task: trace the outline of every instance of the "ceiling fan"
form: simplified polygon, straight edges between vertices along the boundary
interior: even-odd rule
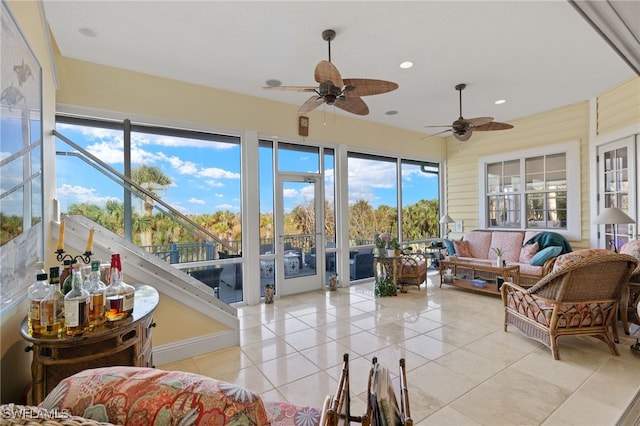
[[[322,32],[322,38],[328,42],[328,61],[320,61],[315,68],[315,80],[319,83],[319,87],[297,86],[269,86],[263,88],[269,90],[278,90],[304,92],[315,92],[298,110],[298,115],[302,115],[313,110],[324,103],[335,106],[348,112],[359,115],[367,115],[369,111],[368,107],[361,97],[389,92],[398,88],[396,83],[382,80],[353,78],[342,79],[341,74],[331,62],[331,43],[336,34],[334,30],[329,29]]]
[[[462,92],[465,88],[467,84],[459,84],[454,87],[459,93],[459,102],[460,114],[459,118],[450,125],[436,125],[424,126],[427,127],[449,127],[451,128],[435,134],[440,134],[449,131],[453,133],[454,137],[460,141],[467,141],[471,136],[473,131],[487,131],[504,130],[513,128],[513,125],[506,123],[497,122],[493,121],[493,117],[479,117],[467,119],[463,118],[462,113]]]

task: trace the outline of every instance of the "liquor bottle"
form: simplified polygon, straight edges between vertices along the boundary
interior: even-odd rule
[[[79,267],[74,266],[72,269],[72,289],[64,296],[65,326],[67,335],[72,336],[82,334],[88,326],[88,320],[90,299],[90,295],[86,290],[82,288],[82,277]]]
[[[28,288],[28,295],[29,305],[27,318],[28,330],[29,334],[35,337],[41,336],[40,309],[40,302],[47,296],[49,289],[47,279],[47,274],[43,273],[44,269],[44,262],[37,262],[36,267],[37,274],[36,277],[36,281]]]
[[[58,337],[62,337],[65,331],[64,314],[64,295],[61,287],[60,276],[60,268],[57,266],[50,268],[49,277],[49,284],[53,287],[54,293],[54,297],[56,304],[56,316],[60,323]]]
[[[134,308],[135,288],[124,281],[124,276],[122,270],[122,266],[121,259],[119,254],[117,254],[117,260],[121,286],[123,287],[124,291],[124,296],[123,309],[127,314],[132,315]]]
[[[107,310],[105,314],[107,321],[115,321],[126,318],[128,314],[124,309],[125,289],[122,285],[120,269],[120,261],[119,254],[112,254],[110,273],[110,283],[106,289],[106,297],[107,301],[106,308]]]
[[[59,294],[57,286],[49,283],[47,295],[45,297],[40,303],[40,314],[41,336],[46,337],[55,338],[59,337],[61,324],[57,314],[57,302],[55,294]]]
[[[67,293],[70,289],[65,292],[64,287],[65,282],[67,278],[71,276],[71,260],[66,258],[63,262],[63,269],[61,274],[60,275],[59,280],[61,288],[63,295]]]
[[[76,270],[80,273],[80,267],[77,260],[75,259],[71,261],[70,262],[69,275],[62,282],[62,278],[61,281],[63,288],[63,293],[66,295],[72,288],[72,272]],[[82,282],[82,275],[81,274],[80,278]],[[64,271],[63,269],[63,273],[64,275]]]
[[[91,269],[89,283],[87,290],[90,295],[89,322],[89,328],[95,328],[105,323],[105,305],[106,285],[100,280],[100,260],[93,260],[91,263]]]

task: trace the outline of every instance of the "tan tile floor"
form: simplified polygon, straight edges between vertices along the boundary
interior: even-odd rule
[[[437,285],[437,275],[430,275],[427,286],[396,297],[374,298],[373,283],[356,285],[333,292],[314,292],[277,299],[274,304],[242,307],[238,310],[241,325],[240,346],[203,355],[158,367],[164,369],[194,372],[241,385],[258,393],[266,400],[281,400],[320,407],[326,394],[335,393],[344,352],[349,354],[352,414],[364,413],[364,396],[372,356],[396,373],[399,359],[405,357],[412,417],[415,425],[614,425],[640,387],[640,359],[633,356],[629,348],[640,332],[634,325],[631,338],[620,331],[619,357],[612,355],[604,342],[590,337],[560,337],[560,361],[554,361],[550,351],[542,345],[524,337],[515,329],[503,332],[501,298]]]

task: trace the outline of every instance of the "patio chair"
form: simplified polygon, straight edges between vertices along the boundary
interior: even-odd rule
[[[621,293],[630,275],[637,265],[637,259],[629,255],[611,253],[582,258],[566,264],[542,278],[532,287],[526,289],[510,282],[505,282],[500,289],[505,310],[504,330],[506,333],[508,325],[513,325],[526,336],[539,341],[551,349],[554,359],[559,360],[559,355],[557,339],[561,336],[594,336],[606,342],[613,354],[620,355],[615,345],[617,313]]]

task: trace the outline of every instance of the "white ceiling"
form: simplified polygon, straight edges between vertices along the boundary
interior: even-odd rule
[[[567,1],[542,1],[158,1],[70,1],[44,0],[45,14],[56,42],[63,56],[246,94],[300,106],[310,95],[304,93],[267,91],[262,88],[268,79],[278,79],[285,85],[315,86],[314,69],[318,61],[328,59],[327,43],[321,37],[322,30],[333,29],[338,33],[331,45],[331,60],[345,78],[373,78],[393,81],[399,84],[397,91],[363,98],[371,112],[363,119],[426,133],[428,124],[449,124],[458,117],[458,95],[454,88],[457,83],[467,83],[463,98],[463,117],[492,116],[503,122],[590,99],[636,74]],[[97,37],[86,37],[78,31],[84,27],[95,30]],[[399,63],[412,60],[415,64],[411,69],[400,69]],[[493,105],[496,99],[507,99],[504,105]],[[391,110],[397,111],[397,115],[386,115]]]

